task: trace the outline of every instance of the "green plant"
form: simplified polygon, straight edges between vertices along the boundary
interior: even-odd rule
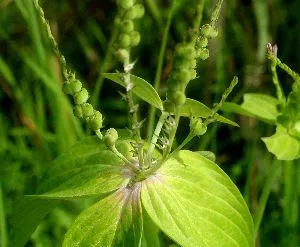
[[[218,1],[209,23],[200,27],[203,6],[199,6],[194,28],[187,33],[183,42],[175,47],[173,70],[168,80],[166,100],[162,101],[157,92],[150,84],[141,78],[131,74],[135,64],[131,59],[131,49],[139,43],[140,35],[134,28],[134,19],[142,17],[144,10],[142,5],[132,0],[118,0],[119,11],[116,19],[117,31],[114,53],[123,65],[124,73],[105,73],[105,77],[123,86],[127,91],[123,96],[128,104],[130,122],[128,131],[111,128],[102,133],[102,115],[87,102],[89,94],[75,75],[67,66],[65,59],[61,54],[37,0],[34,2],[56,54],[60,60],[65,81],[63,90],[73,96],[75,106],[73,114],[85,120],[90,128],[97,136],[88,138],[76,144],[54,161],[39,187],[36,195],[27,196],[21,199],[16,208],[14,218],[14,246],[20,246],[25,242],[42,218],[61,200],[71,200],[91,197],[98,201],[77,217],[68,231],[64,240],[63,246],[150,246],[159,245],[158,228],[181,246],[252,246],[254,241],[252,219],[246,204],[238,190],[230,179],[214,161],[214,155],[206,151],[194,152],[181,149],[194,137],[204,135],[209,124],[218,121],[237,126],[234,122],[217,114],[237,82],[236,76],[229,87],[223,94],[220,102],[211,109],[200,102],[185,97],[185,91],[189,82],[196,78],[196,65],[199,58],[203,60],[208,59],[209,51],[207,47],[208,39],[216,37],[218,33],[215,25],[220,11],[222,1]],[[140,106],[136,103],[135,96],[161,111],[154,133],[149,132],[153,137],[147,142],[143,139],[140,131],[143,126],[143,121],[139,121],[137,112]],[[175,138],[181,116],[190,118],[190,132],[180,145],[174,146]],[[172,11],[176,8],[176,1],[173,1]]]
[[[244,102],[240,105],[231,102],[224,104],[222,109],[229,112],[233,112],[259,119],[276,127],[276,132],[272,136],[262,138],[269,152],[273,154],[276,158],[272,163],[270,173],[263,187],[262,192],[254,218],[255,230],[255,235],[257,238],[259,229],[267,203],[269,197],[271,192],[272,186],[279,171],[282,163],[284,164],[284,173],[288,174],[286,181],[286,198],[289,202],[284,202],[284,207],[285,215],[284,219],[285,223],[293,232],[297,225],[292,218],[298,214],[297,205],[297,195],[290,191],[290,186],[294,186],[293,180],[299,176],[297,171],[300,154],[300,103],[300,76],[284,63],[277,57],[278,49],[277,45],[272,46],[269,42],[267,48],[267,57],[270,61],[270,65],[272,74],[272,80],[276,90],[276,98],[265,94],[248,93],[244,95]],[[277,74],[277,67],[279,67],[293,79],[292,89],[286,97],[284,93]],[[288,245],[294,245],[296,241],[292,238],[285,243]],[[295,177],[290,173],[291,165],[295,170]],[[286,162],[280,162],[281,160]]]

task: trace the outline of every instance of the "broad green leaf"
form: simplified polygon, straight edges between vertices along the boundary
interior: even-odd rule
[[[202,246],[213,247],[225,246],[229,247],[233,246],[250,247],[254,246],[254,238],[252,218],[246,204],[237,188],[230,179],[215,163],[196,153],[189,151],[179,151],[177,158],[170,158],[155,174],[144,181],[142,185],[142,202],[147,212],[155,223],[168,235],[181,246],[188,247]]]
[[[16,202],[15,207],[13,212],[12,223],[12,235],[13,233],[12,242],[12,246],[17,247],[23,247],[42,220],[54,207],[58,205],[59,201],[55,200],[43,200],[24,196],[20,200]]]
[[[135,94],[143,100],[147,102],[153,106],[161,110],[163,109],[163,105],[161,100],[158,94],[154,88],[148,82],[141,78],[133,75],[131,73],[130,77],[131,81],[134,85],[132,91]],[[105,78],[109,79],[117,83],[126,88],[126,85],[123,78],[124,77],[124,73],[106,73],[104,74]]]
[[[276,107],[279,101],[275,98],[267,95],[250,93],[244,95],[244,101],[241,105],[242,108],[251,114],[263,120],[266,120],[271,122],[275,122],[278,115],[279,114]]]
[[[145,210],[143,210],[143,234],[142,236],[141,247],[160,247],[160,243],[159,236],[160,229],[158,227],[152,220]]]
[[[180,113],[179,113],[181,116],[190,117],[192,116],[197,117],[207,118],[211,113],[211,109],[204,104],[198,101],[188,98],[187,98],[185,103],[180,109]],[[239,126],[238,124],[224,117],[217,114],[217,115],[216,119],[220,122],[221,122],[235,126]]]
[[[62,247],[87,246],[97,246],[101,247],[116,246],[122,246],[126,247],[128,246],[137,247],[141,245],[142,229],[142,213],[140,197],[140,183],[132,187],[124,187],[119,190],[108,197],[98,202],[86,210],[78,216],[67,233]]]
[[[275,155],[277,159],[282,160],[292,160],[296,159],[300,157],[300,142],[295,138],[294,138],[288,134],[286,129],[280,125],[278,125],[276,129],[276,133],[273,135],[269,137],[262,138],[267,147],[268,151]]]
[[[107,149],[105,145],[97,137],[91,137],[76,144],[54,161],[39,188],[37,197],[44,198],[63,198],[68,199],[87,196],[96,196],[108,193],[118,189],[129,181],[129,170],[125,168],[123,163],[114,153]],[[118,149],[126,156],[131,156],[130,151],[129,142],[125,140],[121,140],[117,142]]]

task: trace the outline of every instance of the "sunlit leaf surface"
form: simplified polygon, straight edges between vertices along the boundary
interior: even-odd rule
[[[192,247],[199,246],[215,247],[224,246],[228,247],[235,246],[245,247],[254,245],[253,226],[252,219],[246,204],[237,188],[225,173],[213,162],[198,154],[188,151],[180,151],[177,158],[168,160],[157,172],[157,173],[143,182],[142,189],[142,201],[143,205],[154,222],[168,235],[181,246],[190,246]]]

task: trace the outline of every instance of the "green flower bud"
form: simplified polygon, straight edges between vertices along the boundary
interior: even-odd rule
[[[178,105],[182,105],[184,104],[186,100],[186,96],[185,96],[184,92],[180,91],[172,91],[168,93],[168,99],[172,101],[175,105],[180,106]]]
[[[206,133],[207,129],[207,126],[203,125],[202,119],[200,118],[198,118],[192,117],[190,121],[190,131],[195,135],[200,136]]]
[[[129,51],[125,49],[120,49],[115,53],[120,62],[124,63],[125,65],[129,60]]]
[[[201,34],[207,38],[215,38],[218,34],[218,33],[217,29],[213,28],[210,24],[206,24],[202,26],[200,30]]]
[[[82,83],[78,80],[74,80],[70,82],[70,83],[72,90],[73,94],[79,92],[82,88]]]
[[[197,51],[197,55],[200,59],[205,60],[208,58],[209,58],[209,50],[206,48],[201,48]]]
[[[130,47],[131,43],[131,38],[128,34],[124,33],[119,36],[119,41],[120,47],[125,48],[126,48]]]
[[[184,60],[188,60],[186,61],[192,60],[196,58],[196,54],[194,46],[191,44],[182,43],[178,45],[177,45],[175,49],[175,56],[176,56]]]
[[[92,116],[94,114],[94,110],[92,105],[88,103],[85,103],[81,105],[82,111],[83,116],[87,118],[88,117]]]
[[[107,130],[105,135],[104,137],[104,141],[107,147],[111,147],[114,146],[118,138],[118,132],[113,128],[111,128]]]
[[[196,45],[198,47],[202,47],[202,48],[207,46],[208,42],[208,39],[204,36],[202,36],[197,40]]]
[[[145,9],[143,5],[141,4],[137,4],[133,6],[133,8],[135,12],[135,18],[136,18],[138,19],[143,17],[145,13]]]
[[[179,69],[174,71],[172,76],[171,76],[170,80],[174,80],[175,84],[178,84],[185,85],[189,82],[191,77],[190,70],[188,69]]]
[[[88,121],[89,128],[94,131],[97,131],[99,129],[103,127],[103,125],[102,127],[103,121],[102,114],[98,111],[94,111],[94,115],[89,118]]]
[[[134,8],[131,8],[127,10],[125,14],[124,19],[129,20],[137,19],[136,18],[137,14]]]
[[[124,21],[120,24],[120,28],[122,32],[127,33],[129,33],[133,31],[134,29],[134,24],[132,20],[126,20]]]
[[[123,8],[126,9],[131,8],[134,4],[135,1],[133,0],[118,0],[118,5]]]
[[[76,105],[73,110],[73,113],[75,117],[79,118],[83,118],[83,114],[81,105]]]
[[[139,32],[135,31],[134,31],[130,33],[131,39],[131,46],[137,46],[140,42],[141,38]]]
[[[63,85],[63,92],[67,94],[72,95],[73,94],[71,84],[70,82],[64,82]]]
[[[88,91],[84,88],[82,88],[81,91],[80,91],[74,95],[74,98],[75,104],[80,105],[84,103],[88,100],[89,96]]]

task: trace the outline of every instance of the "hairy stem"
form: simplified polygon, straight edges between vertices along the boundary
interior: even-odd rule
[[[46,20],[43,9],[40,6],[38,2],[38,0],[33,0],[34,2],[35,7],[37,10],[39,14],[41,20],[44,26],[47,33],[48,38],[56,55],[59,59],[59,60],[65,80],[69,81],[67,80],[70,78],[71,74],[71,73],[72,72],[68,71],[66,61],[64,56],[60,53],[58,45],[51,31],[51,29],[48,21]]]
[[[152,155],[156,145],[158,139],[163,126],[165,121],[169,114],[166,112],[162,112],[152,137],[149,149],[148,148],[148,152],[146,156],[146,160],[151,163]]]

